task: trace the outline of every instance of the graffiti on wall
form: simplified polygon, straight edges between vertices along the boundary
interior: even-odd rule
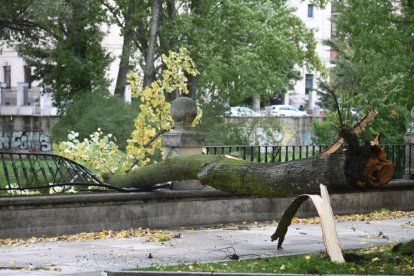
[[[52,149],[50,141],[50,137],[42,130],[35,131],[19,130],[11,131],[9,132],[0,130],[0,150],[15,151],[41,152],[50,152]]]

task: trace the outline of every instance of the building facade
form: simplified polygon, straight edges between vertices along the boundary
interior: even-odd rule
[[[295,13],[304,23],[307,27],[315,30],[315,38],[317,41],[317,46],[316,51],[322,63],[326,68],[330,68],[332,66],[331,59],[331,47],[324,44],[324,41],[331,39],[332,29],[331,17],[332,15],[332,8],[330,2],[322,9],[316,7],[308,0],[304,1],[296,0],[289,0],[288,3],[291,7],[296,8]],[[301,79],[297,81],[292,90],[287,91],[284,98],[284,104],[291,104],[298,107],[302,104],[307,110],[312,111],[318,109],[319,96],[318,95],[318,80],[321,76],[320,72],[314,70],[310,72],[307,68],[303,67],[301,68],[297,68],[301,74]]]
[[[57,109],[53,107],[52,91],[43,91],[38,82],[31,80],[31,69],[26,64],[23,58],[19,56],[13,44],[1,43],[0,62],[0,115],[12,115],[57,116]],[[119,57],[122,51],[122,39],[119,28],[114,25],[108,26],[104,25],[101,29],[105,34],[102,44],[111,56],[113,60],[106,73],[107,77],[110,81],[110,90],[114,92],[119,63]]]

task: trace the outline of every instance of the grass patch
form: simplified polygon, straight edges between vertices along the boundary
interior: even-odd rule
[[[317,254],[264,258],[221,262],[215,263],[196,263],[185,265],[159,267],[152,267],[138,270],[142,271],[175,271],[198,272],[227,272],[250,273],[283,273],[306,274],[337,274],[390,275],[394,274],[405,275],[412,275],[414,270],[414,260],[413,255],[404,255],[392,251],[393,245],[387,245],[361,249],[344,251],[344,256],[347,263],[341,264],[331,262],[326,254]]]

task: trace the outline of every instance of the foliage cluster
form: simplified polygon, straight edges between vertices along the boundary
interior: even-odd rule
[[[0,10],[0,39],[7,41],[11,46],[15,46],[20,56],[24,58],[29,68],[33,68],[32,73],[32,80],[41,80],[43,87],[53,90],[54,105],[62,111],[73,101],[75,95],[90,93],[96,94],[108,92],[108,81],[104,75],[111,59],[102,46],[103,33],[99,27],[105,22],[106,18],[99,1],[85,0],[19,0],[17,1],[1,1]]]
[[[112,134],[103,135],[105,134],[99,128],[98,130],[90,135],[89,139],[85,138],[81,142],[78,138],[79,134],[73,131],[69,133],[68,140],[59,143],[54,150],[62,156],[75,161],[80,164],[92,170],[99,178],[103,172],[114,173],[127,170],[132,162],[130,155],[126,154],[117,147],[116,141]]]
[[[200,99],[204,96],[217,97],[223,101],[240,102],[251,96],[260,95],[264,101],[275,93],[283,93],[299,75],[294,65],[307,65],[321,70],[321,64],[316,53],[316,41],[312,33],[287,5],[287,0],[271,0],[249,1],[227,0],[220,1],[206,0],[184,0],[170,1],[152,0],[146,1],[124,0],[102,0],[98,1],[86,0],[22,0],[8,1],[4,0],[0,6],[0,37],[7,41],[17,41],[19,53],[33,69],[36,77],[53,90],[55,105],[64,110],[74,99],[74,95],[85,93],[103,93],[107,91],[107,82],[105,73],[111,58],[102,47],[103,35],[107,24],[114,24],[118,26],[123,36],[123,43],[116,93],[121,94],[125,85],[127,73],[132,66],[143,72],[144,86],[150,86],[155,79],[160,78],[162,55],[185,46],[191,52],[201,74],[196,77],[187,73],[190,97]]]
[[[204,96],[217,97],[230,101],[230,105],[237,105],[248,97],[260,95],[261,99],[265,101],[276,93],[283,94],[298,77],[299,73],[293,66],[298,65],[306,65],[321,69],[321,64],[316,54],[316,41],[313,36],[313,30],[309,30],[299,18],[293,14],[293,9],[288,7],[285,1],[241,1],[227,0],[218,2],[209,0],[196,2],[174,21],[175,31],[167,33],[172,41],[175,37],[179,37],[178,44],[186,46],[194,55],[195,60],[201,73],[191,88],[198,97]]]
[[[379,114],[367,130],[371,137],[381,132],[382,143],[400,143],[406,130],[409,111],[414,104],[414,97],[412,93],[414,82],[412,77],[414,54],[413,48],[414,14],[414,5],[409,1],[397,1],[389,0],[379,1],[371,0],[365,1],[351,0],[349,1],[333,1],[339,15],[333,18],[337,28],[337,33],[330,43],[339,53],[339,58],[335,61],[336,65],[331,72],[331,77],[334,81],[329,88],[337,94],[342,111],[348,119],[347,124],[351,126],[370,109],[378,110]],[[351,110],[356,111],[359,116],[349,116]]]
[[[127,141],[134,127],[134,121],[139,111],[138,101],[134,101],[130,104],[126,104],[121,98],[108,95],[95,95],[88,93],[87,94],[79,95],[74,98],[74,102],[68,108],[64,116],[61,116],[52,131],[52,140],[55,142],[67,140],[69,130],[79,133],[78,139],[82,140],[89,137],[90,134],[96,131],[98,126],[103,133],[110,133],[117,138],[116,143],[122,151],[126,149]]]
[[[186,49],[181,48],[178,52],[174,52],[170,51],[169,55],[163,55],[163,61],[166,67],[163,71],[161,80],[154,81],[150,86],[142,87],[142,78],[137,73],[131,72],[129,76],[129,82],[133,96],[139,98],[139,112],[135,119],[134,124],[130,139],[127,140],[126,151],[121,151],[116,143],[115,137],[111,134],[104,135],[100,128],[88,138],[78,139],[79,133],[72,131],[68,136],[68,141],[61,142],[54,148],[57,153],[84,165],[94,171],[98,176],[107,173],[113,174],[119,171],[128,171],[136,166],[140,167],[156,159],[159,154],[161,143],[160,139],[155,139],[163,132],[171,129],[173,121],[170,115],[170,103],[166,102],[165,94],[178,90],[188,94],[187,85],[188,78],[184,74],[197,75],[198,73],[193,62]],[[75,112],[80,110],[76,108]]]
[[[132,95],[140,99],[139,113],[135,120],[135,128],[132,132],[131,137],[128,141],[127,150],[128,154],[132,155],[136,165],[142,166],[150,162],[152,157],[156,154],[156,150],[161,148],[161,141],[159,139],[149,144],[153,137],[162,132],[170,130],[173,123],[170,113],[170,104],[166,100],[165,94],[175,91],[180,91],[185,94],[188,94],[187,83],[188,79],[185,75],[185,73],[195,77],[198,73],[188,51],[181,47],[178,52],[170,51],[168,56],[163,54],[162,59],[166,67],[161,74],[162,79],[154,81],[150,86],[143,87],[142,82],[142,78],[136,73],[130,73],[129,78],[129,83],[131,87]]]

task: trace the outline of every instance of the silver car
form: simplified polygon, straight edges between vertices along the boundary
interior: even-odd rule
[[[308,117],[308,115],[306,112],[298,110],[298,109],[293,106],[289,105],[274,105],[270,106],[270,115],[274,116],[285,117]]]
[[[228,116],[235,117],[252,117],[261,116],[260,114],[251,109],[247,107],[235,106],[237,107],[232,107],[231,106],[230,111],[226,112],[227,117]]]

